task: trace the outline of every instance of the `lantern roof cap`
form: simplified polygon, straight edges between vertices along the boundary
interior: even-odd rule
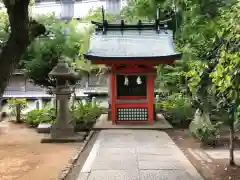
[[[69,65],[66,60],[66,58],[62,56],[63,57],[60,57],[57,64],[52,70],[49,74],[49,76],[61,78],[61,77],[70,78],[75,78],[77,77],[77,73],[70,67],[69,66]]]

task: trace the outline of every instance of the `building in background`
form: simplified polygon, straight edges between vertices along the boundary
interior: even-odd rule
[[[49,14],[54,13],[58,18],[63,19],[81,18],[87,15],[90,9],[95,9],[103,6],[106,10],[106,12],[118,15],[120,14],[120,10],[124,5],[125,1],[121,0],[85,0],[81,1],[77,0],[35,0],[35,4],[31,10],[31,13],[34,15],[41,14]],[[37,86],[32,83],[26,78],[21,70],[16,70],[16,71],[11,78],[3,96],[6,99],[13,97],[17,98],[18,97],[24,97],[30,99],[38,99],[39,97],[44,98],[52,98],[46,92],[44,88]],[[101,88],[106,89],[108,86],[107,82],[108,76],[107,74],[99,76],[93,73],[83,76],[81,81],[77,85],[77,91],[90,91],[100,87]],[[4,6],[1,6],[0,8],[4,10]]]
[[[106,10],[106,12],[113,14],[119,15],[120,13],[121,8],[126,4],[125,0],[85,0],[81,1],[77,0],[59,0],[55,1],[51,0],[40,0],[36,1],[32,11],[33,14],[43,14],[54,13],[57,17],[62,19],[66,19],[70,17],[75,18],[81,18],[87,15],[90,9],[95,9],[103,6]]]

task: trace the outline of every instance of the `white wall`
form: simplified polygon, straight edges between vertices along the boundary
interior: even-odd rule
[[[108,8],[112,8],[112,10],[108,10],[113,13],[115,13],[112,11],[116,11],[116,8],[120,8],[120,9],[126,6],[126,0],[120,0],[120,4],[118,5],[116,4],[116,0],[106,0],[102,1],[98,0],[84,0],[80,2],[75,2],[74,7],[74,18],[79,18],[83,17],[87,15],[90,9],[95,9],[103,6],[105,9]],[[61,10],[61,5],[58,1],[58,3],[54,2],[39,2],[41,3],[36,3],[35,7],[33,7],[32,13],[35,14],[41,14],[56,13],[54,14],[58,17],[60,17],[62,9]],[[107,6],[107,1],[111,2]],[[116,12],[117,13],[120,11]]]
[[[104,2],[96,0],[91,0],[91,1],[84,2],[86,1],[80,2],[75,2],[74,7],[74,18],[79,18],[83,17],[87,15],[90,9],[94,9],[98,8],[102,6],[106,7],[106,2]],[[33,8],[32,12],[34,15],[37,14],[47,14],[54,13],[57,17],[61,17],[62,8],[60,3],[48,2],[40,2],[42,3],[37,3]]]

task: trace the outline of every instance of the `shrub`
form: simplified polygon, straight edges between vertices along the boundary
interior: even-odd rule
[[[216,142],[216,141],[219,137],[219,127],[221,124],[221,122],[214,124],[210,121],[209,115],[205,113],[200,113],[202,112],[198,109],[195,114],[194,118],[189,127],[190,132],[198,139],[204,144],[212,144]]]
[[[26,108],[27,107],[27,103],[26,99],[22,98],[11,98],[13,99],[9,99],[8,102],[8,107],[9,107],[11,111],[10,115],[11,113],[11,115],[16,117],[16,121],[19,122],[21,122],[21,114],[22,110]]]
[[[102,113],[102,111],[99,105],[98,104],[94,105],[93,106],[91,102],[86,102],[85,104],[81,103],[75,105],[72,111],[73,117],[77,124],[82,122],[89,121],[95,121]]]
[[[12,98],[8,100],[8,106],[10,110],[11,108],[11,114],[12,116],[16,116],[17,114],[16,109],[17,105],[20,105],[20,111],[21,111],[25,108],[27,107],[27,103],[26,99],[22,98]]]
[[[42,110],[39,110],[35,109],[33,110],[28,112],[25,116],[25,122],[29,125],[34,127],[38,125],[40,122],[39,123],[39,118],[42,112]]]
[[[80,104],[75,104],[72,111],[71,111],[73,118],[77,125],[79,124],[83,129],[88,129],[92,127],[96,120],[102,113],[102,111],[99,105],[98,104],[93,106],[91,102],[87,102],[86,104],[78,103]],[[56,119],[55,113],[55,109],[49,106],[47,106],[42,109],[39,110],[35,110],[37,109],[31,111],[26,114],[25,122],[29,125],[35,127],[39,125],[37,124],[44,123],[54,123]]]
[[[37,110],[37,109],[30,111],[25,115],[25,122],[29,125],[35,127],[39,125],[41,123],[50,123],[52,124],[55,120],[56,119],[55,114],[55,109],[49,106],[47,106],[42,109]]]
[[[192,108],[190,100],[182,94],[181,93],[177,93],[170,95],[167,99],[160,102],[159,102],[161,107],[164,111],[165,118],[170,121],[173,125],[182,125],[186,124],[188,125],[194,114],[194,109]]]

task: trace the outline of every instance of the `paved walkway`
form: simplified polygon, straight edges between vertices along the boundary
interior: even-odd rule
[[[78,180],[203,180],[203,179],[177,146],[165,132],[151,130],[105,130],[100,132],[99,136],[96,141],[77,179]]]

